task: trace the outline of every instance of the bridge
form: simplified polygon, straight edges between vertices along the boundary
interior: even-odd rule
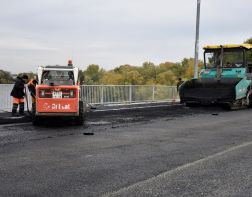
[[[19,124],[15,118],[11,124],[0,124],[0,196],[102,196],[106,197],[117,196],[135,196],[139,197],[152,196],[250,196],[252,189],[251,185],[252,137],[251,123],[252,116],[251,109],[226,111],[216,106],[189,108],[182,105],[169,105],[176,95],[176,87],[136,86],[81,86],[82,96],[87,92],[92,92],[92,96],[84,98],[92,105],[113,106],[113,110],[91,110],[87,115],[86,125],[78,126],[58,120],[54,121],[47,120],[43,125],[35,127],[28,121]],[[1,99],[10,98],[9,94],[11,85],[1,88]],[[117,108],[122,104],[128,104],[132,106],[133,103],[145,103],[143,107],[123,107]],[[159,95],[159,91],[167,93],[166,96]],[[7,111],[10,105],[3,105]],[[4,97],[2,92],[7,92]]]

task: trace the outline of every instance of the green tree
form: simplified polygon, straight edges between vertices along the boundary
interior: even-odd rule
[[[139,69],[138,67],[134,66],[133,66],[126,64],[127,65],[122,65],[119,67],[114,69],[115,74],[120,75],[122,80],[120,84],[128,85],[129,84],[135,85],[139,85],[143,83],[144,80],[142,75],[140,74]]]
[[[184,77],[184,74],[186,70],[185,66],[183,66],[183,65],[179,63],[166,62],[164,63],[159,64],[159,66],[157,66],[157,75],[159,75],[159,74],[164,72],[171,71],[176,78]]]
[[[14,82],[15,81],[12,76],[11,73],[3,70],[0,70],[0,84],[9,84]]]
[[[173,85],[175,84],[177,79],[173,72],[170,70],[166,70],[168,71],[162,72],[159,74],[158,73],[157,79],[157,83],[163,85]]]
[[[90,85],[95,84],[99,84],[102,77],[105,71],[98,66],[99,65],[91,64],[93,65],[89,65],[87,69],[84,72],[84,83]]]
[[[189,79],[193,78],[194,74],[194,58],[184,58],[182,62],[182,64],[185,68],[185,69],[184,77],[182,78]]]
[[[119,73],[117,73],[113,71],[107,71],[109,72],[105,72],[103,76],[102,75],[101,83],[107,85],[123,85],[124,83],[123,76]]]
[[[78,80],[81,85],[85,84],[84,83],[84,72],[81,70],[79,70],[78,75]]]
[[[136,70],[132,70],[128,71],[126,74],[125,72],[124,79],[124,84],[139,85],[143,83],[143,78],[140,73]]]
[[[189,79],[190,79],[194,77],[194,58],[184,58],[182,62],[182,67],[186,68],[185,69],[184,75],[180,78]],[[200,71],[203,67],[203,62],[199,60],[198,68],[198,72],[200,72]]]
[[[252,44],[252,37],[248,39],[243,43]]]
[[[144,62],[141,69],[140,68],[140,73],[142,76],[144,80],[143,83],[146,84],[155,84],[156,82],[157,77],[157,73],[156,66],[155,67],[154,63],[150,62]]]
[[[252,64],[252,51],[251,50],[247,52],[247,55],[249,64]],[[243,43],[252,44],[252,37],[248,39]]]

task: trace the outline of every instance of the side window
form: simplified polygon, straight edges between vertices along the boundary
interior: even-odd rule
[[[218,63],[217,62],[218,55],[214,52],[213,52],[209,51],[211,52],[206,52],[205,55],[205,62],[206,68],[210,69],[216,67]]]
[[[235,50],[224,50],[223,59],[223,67],[228,68],[238,68],[246,66],[244,65],[244,61],[243,59],[244,55],[242,51],[237,49]]]
[[[247,52],[247,59],[248,69],[248,73],[252,73],[252,49],[248,51]]]
[[[49,80],[50,76],[49,75],[49,71],[44,71],[42,75],[42,84],[44,84],[49,85]]]

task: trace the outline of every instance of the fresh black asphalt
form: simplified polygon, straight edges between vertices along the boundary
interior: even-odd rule
[[[87,119],[86,125],[81,127],[58,122],[51,122],[39,127],[35,127],[30,123],[11,125],[0,125],[0,196],[132,196],[249,196],[252,192],[251,180],[252,174],[252,130],[251,126],[252,110],[248,109],[232,111],[225,111],[217,107],[211,107],[191,109],[182,106],[172,107],[154,108],[150,110],[141,110],[111,114],[90,114]],[[85,133],[92,133],[95,135],[85,135]]]

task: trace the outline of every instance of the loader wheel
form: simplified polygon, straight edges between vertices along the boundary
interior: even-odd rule
[[[233,104],[231,103],[224,103],[221,105],[222,109],[227,110],[232,110]]]
[[[85,120],[85,115],[84,111],[83,102],[81,101],[79,101],[79,115],[76,119],[76,124],[79,125],[83,125]]]
[[[32,118],[32,122],[34,126],[39,126],[40,125],[40,121],[38,117],[34,115]]]
[[[194,103],[185,103],[185,106],[188,107],[196,107],[200,104]]]

